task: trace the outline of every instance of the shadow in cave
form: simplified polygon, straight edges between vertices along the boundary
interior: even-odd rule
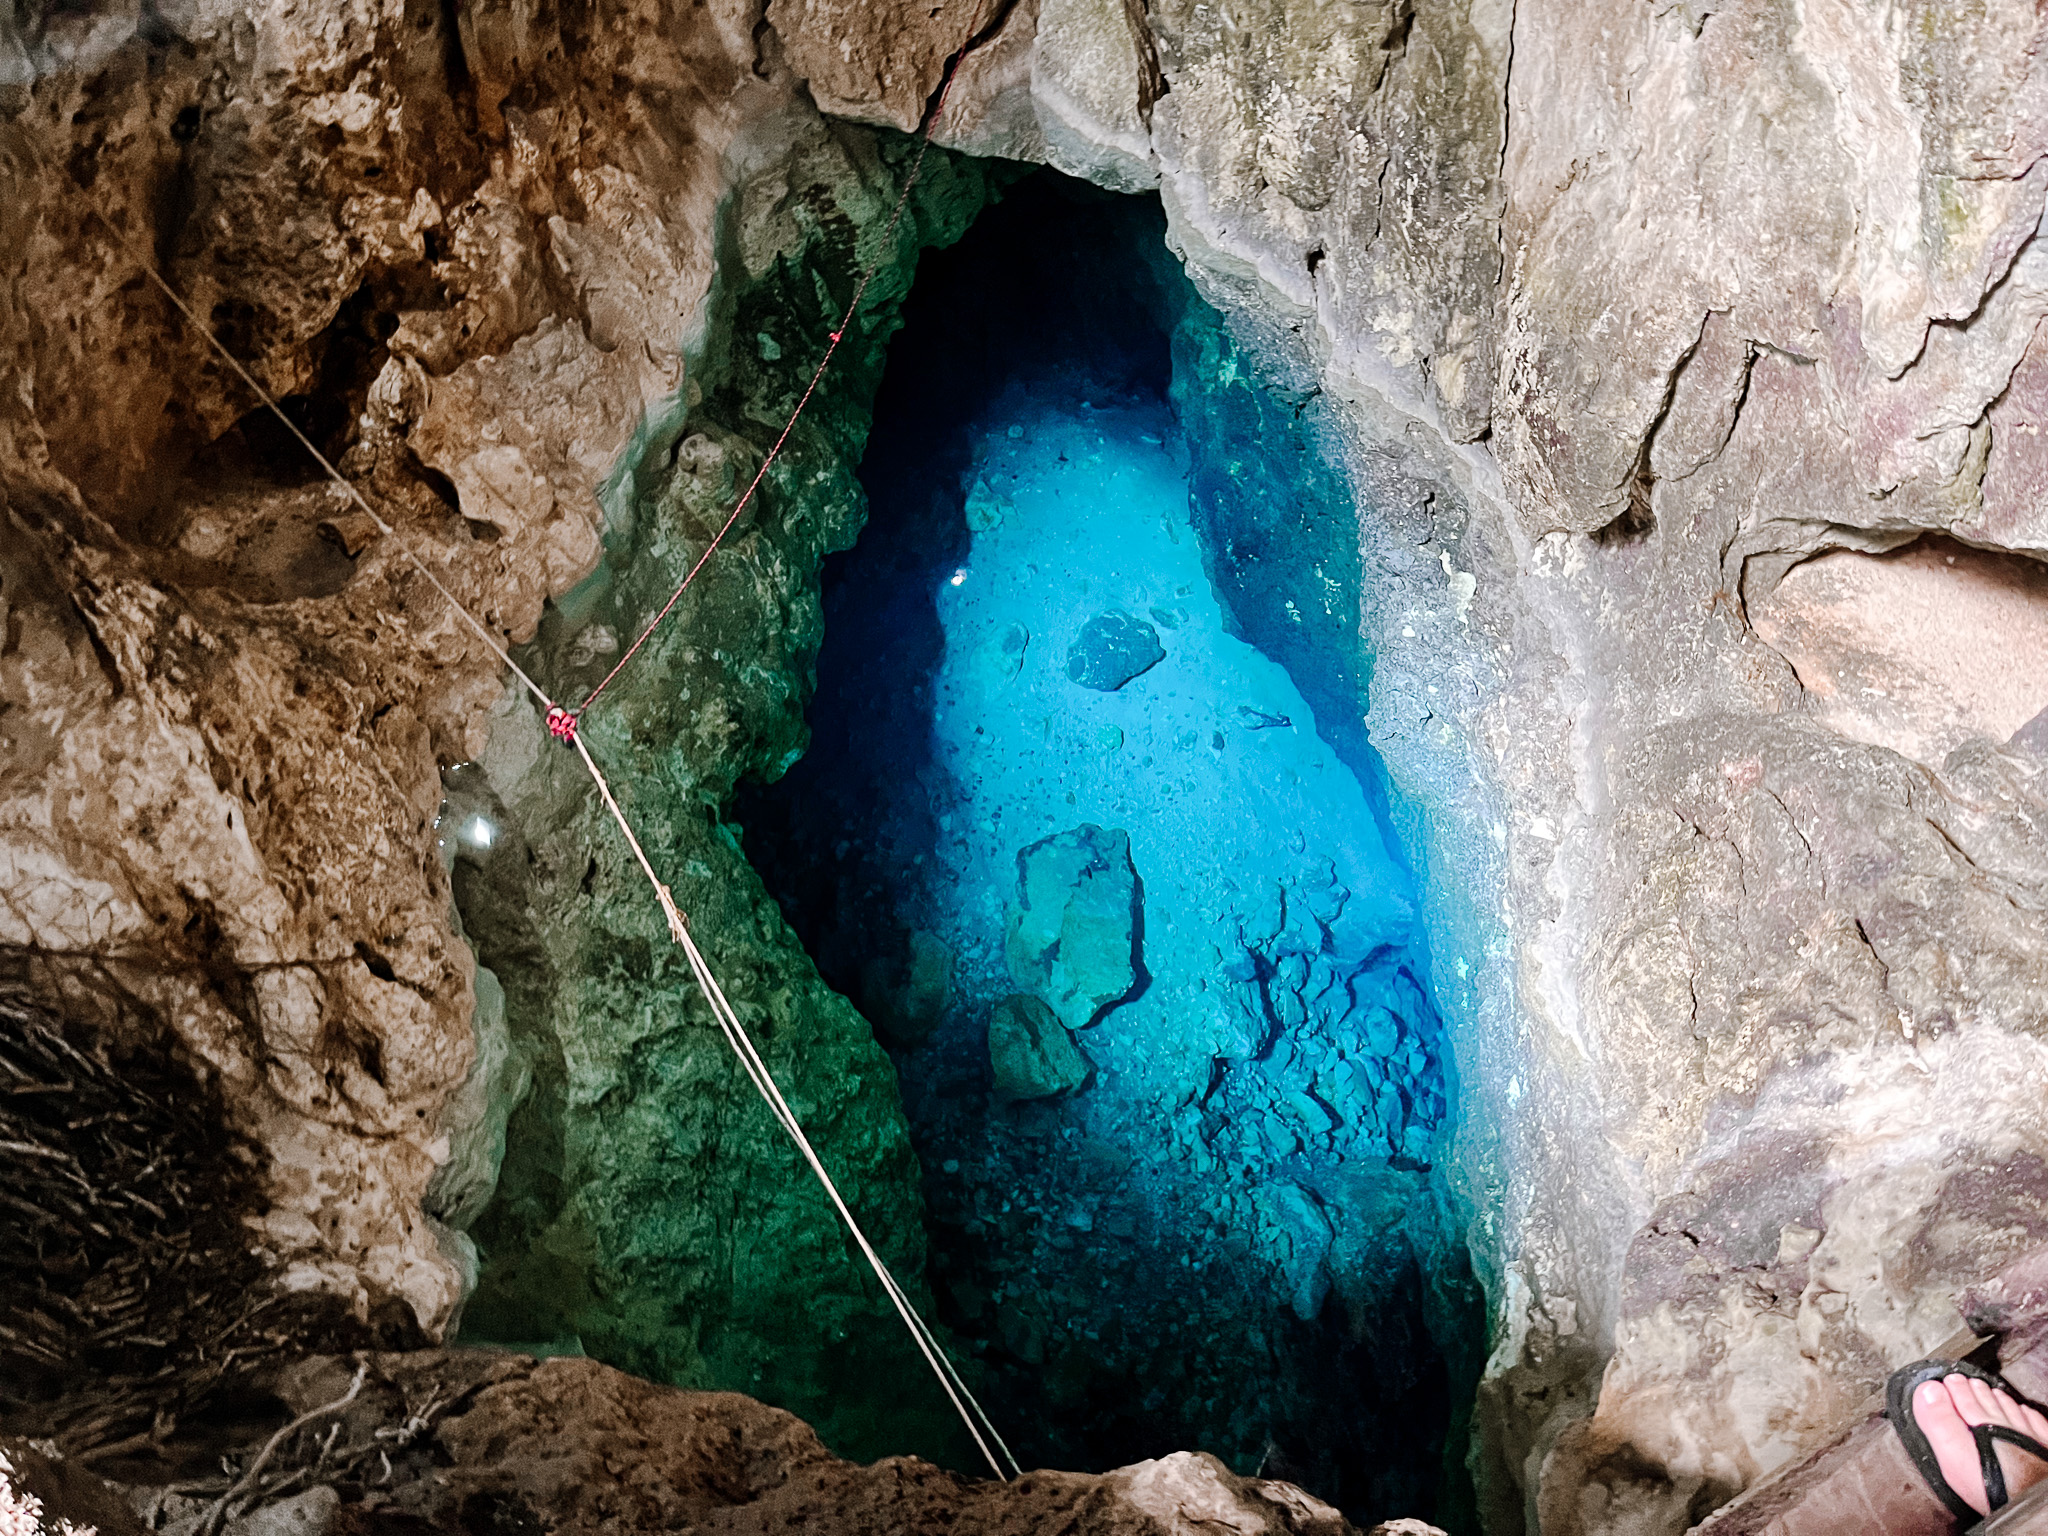
[[[1188,1447],[1215,1451],[1241,1472],[1288,1477],[1367,1520],[1397,1513],[1461,1520],[1438,1497],[1461,1474],[1439,1296],[1470,1286],[1442,1229],[1429,1161],[1447,1113],[1441,1030],[1424,988],[1409,876],[1384,838],[1383,789],[1358,722],[1365,660],[1357,656],[1356,526],[1340,475],[1315,454],[1307,398],[1261,381],[1169,256],[1157,200],[1116,197],[1043,171],[1023,181],[954,248],[926,256],[891,349],[860,474],[872,507],[861,541],[824,570],[825,631],[808,751],[776,785],[748,787],[736,808],[749,855],[831,985],[854,999],[893,1055],[926,1181],[936,1295],[999,1422],[1026,1463],[1098,1470]],[[1057,941],[1033,950],[1025,882],[1066,913]],[[1307,571],[1322,577],[1312,602],[1293,599]]]

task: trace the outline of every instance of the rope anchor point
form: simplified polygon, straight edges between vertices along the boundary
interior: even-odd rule
[[[573,744],[576,738],[577,726],[576,716],[559,704],[549,707],[545,719],[547,728],[551,736],[566,744]]]

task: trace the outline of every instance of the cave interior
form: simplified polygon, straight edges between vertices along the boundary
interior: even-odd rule
[[[923,1176],[939,1316],[980,1370],[985,1396],[1028,1463],[1097,1470],[1194,1444],[1352,1508],[1423,1508],[1456,1522],[1470,1369],[1484,1321],[1437,1167],[1456,1096],[1409,864],[1392,830],[1387,777],[1361,727],[1370,662],[1360,642],[1358,515],[1315,392],[1290,392],[1238,343],[1173,259],[1158,199],[1117,196],[1042,170],[1009,189],[955,247],[925,255],[890,350],[859,475],[870,502],[866,530],[824,569],[825,632],[806,750],[775,782],[748,785],[735,810],[746,851],[830,985],[855,1001],[894,1060]]]

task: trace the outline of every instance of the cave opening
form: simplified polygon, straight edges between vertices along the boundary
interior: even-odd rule
[[[828,560],[810,746],[775,782],[745,787],[735,810],[746,852],[830,984],[855,1001],[893,1058],[926,1189],[934,1293],[987,1402],[1025,1463],[1096,1471],[1189,1446],[1306,1487],[1360,1517],[1396,1510],[1469,1526],[1463,1426],[1484,1328],[1440,1161],[1455,1101],[1411,872],[1391,831],[1388,783],[1361,725],[1370,663],[1360,640],[1360,523],[1322,400],[1245,349],[1173,260],[1158,199],[1109,195],[1045,170],[1012,187],[954,247],[925,255],[890,349],[860,470],[870,517],[855,547]]]

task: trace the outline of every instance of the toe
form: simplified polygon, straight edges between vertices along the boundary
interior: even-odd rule
[[[1999,1389],[1979,1380],[1971,1379],[1971,1387],[1976,1397],[1982,1414],[1981,1422],[1991,1424],[2007,1424],[2012,1408],[2010,1397]]]
[[[1958,1373],[1945,1377],[1944,1382],[1955,1408],[1965,1423],[1973,1425],[1997,1421],[1995,1403],[1989,1388],[1975,1378]]]
[[[1974,1394],[1958,1391],[1956,1384],[1967,1384],[1967,1378],[1958,1377],[1924,1383],[1914,1392],[1913,1416],[1933,1452],[1943,1478],[1958,1495],[1980,1513],[1989,1512],[1976,1450],[1964,1413],[1963,1403],[1967,1401],[1970,1411],[1978,1411]]]
[[[2022,1428],[2021,1410],[2017,1400],[2001,1388],[1992,1388],[1990,1394],[1997,1422],[2013,1428]]]
[[[2019,1405],[2020,1426],[2026,1433],[2048,1445],[2048,1417],[2028,1404]]]

